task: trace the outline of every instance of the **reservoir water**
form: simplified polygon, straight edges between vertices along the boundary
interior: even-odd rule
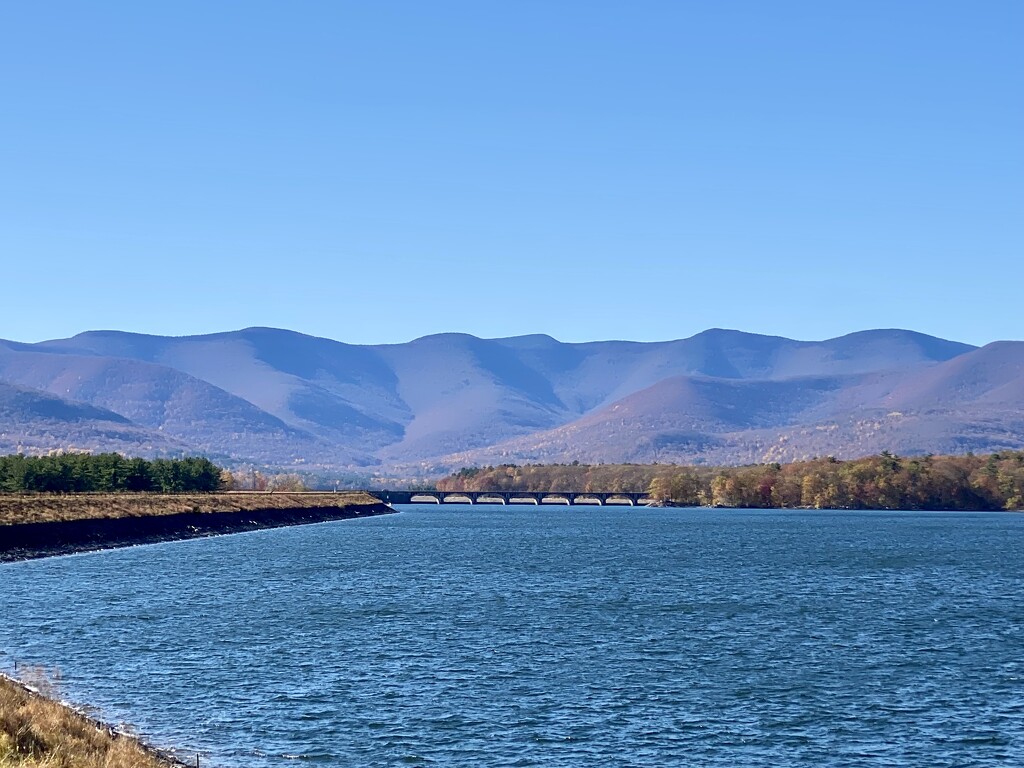
[[[0,565],[0,669],[32,662],[59,669],[66,696],[99,706],[107,720],[128,719],[154,742],[203,752],[203,766],[262,768],[308,764],[331,766],[965,766],[1024,766],[1024,514],[797,512],[571,507],[428,507],[407,507],[398,515]]]

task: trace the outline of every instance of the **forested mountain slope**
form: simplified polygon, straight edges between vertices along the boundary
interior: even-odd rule
[[[254,461],[268,465],[428,470],[492,461],[704,461],[726,463],[799,458],[819,454],[852,455],[884,449],[911,452],[1024,447],[1019,413],[1024,409],[1024,343],[1003,341],[981,349],[908,331],[878,330],[811,342],[716,329],[675,341],[645,343],[614,341],[567,344],[542,335],[487,340],[456,333],[424,337],[404,344],[361,346],[275,329],[254,328],[195,337],[159,337],[115,331],[97,331],[37,344],[0,342],[0,381],[105,409],[139,430],[138,451],[163,450],[140,435],[156,434],[177,445],[239,462]],[[36,418],[28,410],[6,416],[26,426]],[[113,448],[97,436],[90,447]]]

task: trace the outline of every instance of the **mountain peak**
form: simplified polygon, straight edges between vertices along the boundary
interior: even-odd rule
[[[561,342],[549,335],[545,334],[528,334],[519,336],[503,337],[496,338],[492,340],[500,343],[505,346],[525,349],[532,348],[544,348],[561,346]]]
[[[658,445],[661,459],[745,462],[767,457],[882,450],[943,451],[1024,445],[1024,427],[1016,415],[1024,411],[1024,342],[997,342],[982,349],[901,329],[867,330],[823,341],[802,341],[717,327],[676,341],[563,343],[543,333],[488,339],[464,333],[436,333],[402,344],[354,345],[279,328],[257,326],[215,334],[168,337],[102,329],[39,344],[0,344],[0,377],[18,385],[108,410],[131,422],[120,432],[137,436],[140,451],[155,449],[154,430],[200,452],[215,452],[227,460],[337,468],[384,462],[390,467],[461,461],[644,460],[640,445]],[[59,434],[44,423],[39,399],[14,399],[11,414],[59,443]],[[102,449],[102,430],[84,431]]]
[[[707,329],[696,334],[689,338],[694,339],[700,338],[721,340],[752,339],[789,340],[782,337],[761,334],[733,329],[718,328],[717,327]]]

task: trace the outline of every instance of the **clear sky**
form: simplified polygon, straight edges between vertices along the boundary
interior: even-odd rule
[[[403,341],[430,333],[456,330],[487,337],[546,332],[564,341],[681,338],[714,326],[814,340],[873,327],[904,327],[976,344],[1024,335],[1024,4],[1018,0],[805,0],[507,0],[220,1],[106,2],[8,2],[0,12],[0,338],[35,341],[102,327],[179,336],[266,324],[357,343]]]

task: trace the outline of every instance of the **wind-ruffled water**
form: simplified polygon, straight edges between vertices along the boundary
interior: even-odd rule
[[[310,763],[331,766],[928,766],[1024,766],[1024,514],[798,512],[663,509],[447,507],[409,507],[398,515],[166,544],[0,566],[0,668],[17,661],[57,667],[70,698],[98,705],[107,719],[129,719],[154,742],[204,752],[203,766],[259,768]]]

